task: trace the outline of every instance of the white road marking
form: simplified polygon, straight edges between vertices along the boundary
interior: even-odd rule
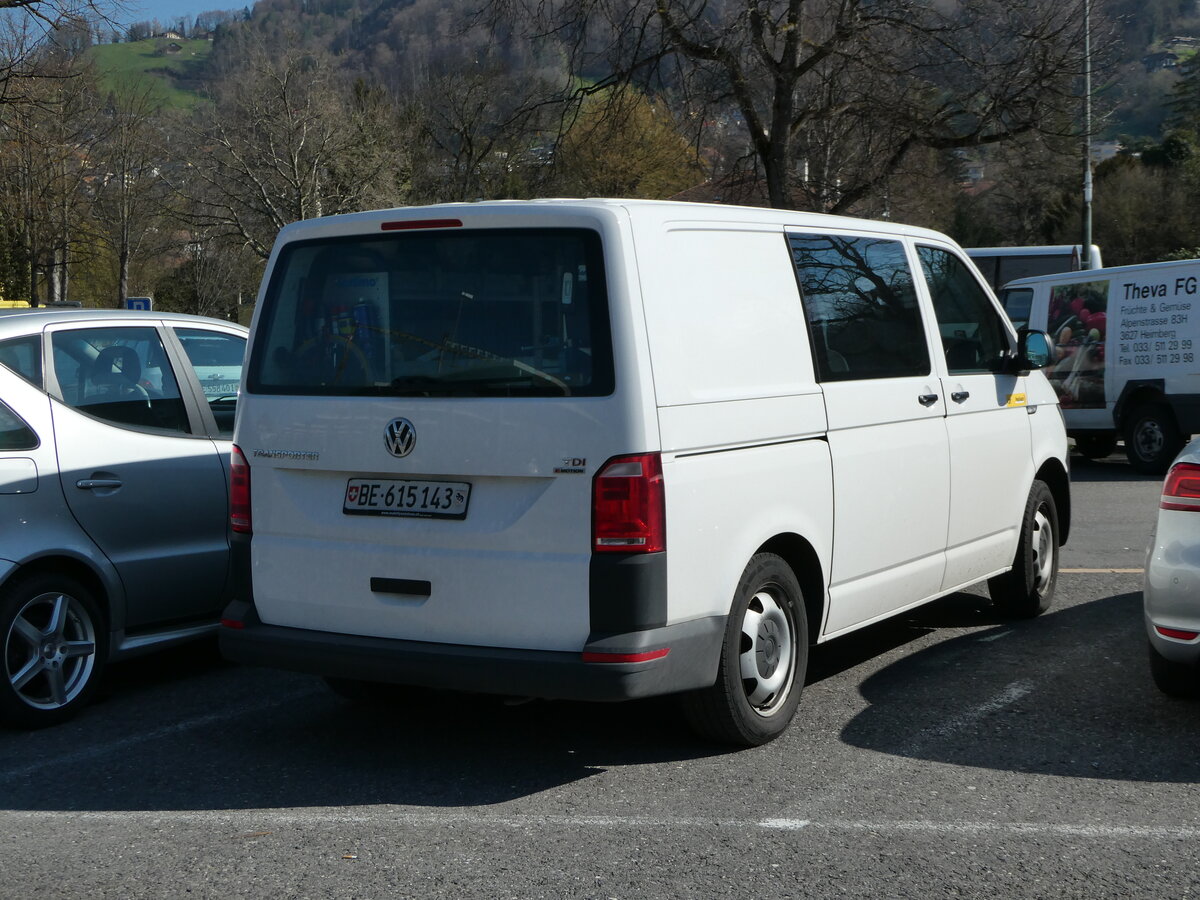
[[[1144,568],[1059,568],[1059,574],[1144,574]]]
[[[923,745],[928,737],[944,738],[958,733],[970,727],[987,715],[1011,705],[1034,690],[1034,684],[1029,681],[1018,681],[1007,686],[1002,692],[986,702],[922,731],[907,749],[904,755],[912,755],[919,746]]]
[[[1007,630],[998,633],[979,638],[978,642],[989,642],[1001,639],[1015,633],[1013,630]]]
[[[183,733],[224,721],[261,713],[269,709],[286,704],[310,695],[321,693],[320,689],[309,689],[281,695],[274,695],[262,702],[243,705],[176,723],[151,731],[135,734],[112,742],[93,744],[72,753],[41,757],[29,765],[0,772],[0,779],[25,778],[45,769],[73,765],[87,760],[120,752],[138,744]]]
[[[446,811],[403,811],[388,807],[374,807],[372,812],[348,814],[337,808],[316,808],[305,810],[187,811],[21,811],[0,813],[0,822],[99,823],[137,823],[144,826],[192,824],[210,829],[215,826],[227,829],[229,839],[258,839],[276,837],[280,828],[358,825],[422,829],[444,827],[478,826],[483,829],[503,828],[526,831],[554,830],[569,828],[604,830],[662,828],[782,831],[818,830],[891,834],[920,833],[954,835],[993,834],[1115,840],[1134,838],[1177,840],[1200,840],[1200,827],[1181,825],[1088,824],[1039,822],[942,822],[930,820],[859,820],[833,819],[822,821],[797,818],[740,819],[603,815],[504,814]]]

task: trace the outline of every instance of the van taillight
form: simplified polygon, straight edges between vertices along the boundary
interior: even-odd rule
[[[250,478],[250,469],[245,457],[238,446],[233,445],[231,454],[230,473],[230,524],[234,532],[248,534],[252,533]]]
[[[1165,480],[1160,505],[1162,509],[1200,511],[1200,465],[1188,463],[1178,463],[1170,469]]]
[[[661,458],[658,452],[613,458],[603,465],[593,481],[593,550],[606,552],[647,553],[665,550],[665,497]]]

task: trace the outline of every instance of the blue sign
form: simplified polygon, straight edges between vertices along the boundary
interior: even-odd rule
[[[137,310],[150,311],[153,307],[153,302],[151,297],[126,297],[125,302],[126,308],[130,310]]]

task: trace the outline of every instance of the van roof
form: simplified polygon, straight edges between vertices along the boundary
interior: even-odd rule
[[[532,200],[508,200],[442,204],[377,210],[304,220],[285,226],[280,237],[299,238],[304,232],[317,232],[327,235],[359,233],[382,222],[420,219],[455,214],[460,217],[467,216],[511,215],[517,213],[572,212],[623,209],[632,217],[660,217],[674,213],[683,218],[829,229],[837,228],[876,231],[889,234],[902,234],[942,241],[949,240],[944,234],[928,229],[891,222],[765,207],[750,207],[708,203],[606,198],[573,199],[569,198],[548,198]]]
[[[1200,259],[1181,260],[1129,265],[1086,270],[1079,270],[1049,275],[1025,277],[1008,282],[1000,289],[1005,289],[1054,282],[1074,282],[1119,277],[1137,272],[1142,272],[1181,266],[1182,265],[1200,265]]]

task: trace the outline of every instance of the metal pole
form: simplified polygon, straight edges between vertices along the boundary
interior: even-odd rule
[[[1090,144],[1092,130],[1091,107],[1090,0],[1083,0],[1084,46],[1083,132],[1083,155],[1084,169],[1081,248],[1080,257],[1082,269],[1091,268],[1092,224],[1092,209],[1093,187]]]

